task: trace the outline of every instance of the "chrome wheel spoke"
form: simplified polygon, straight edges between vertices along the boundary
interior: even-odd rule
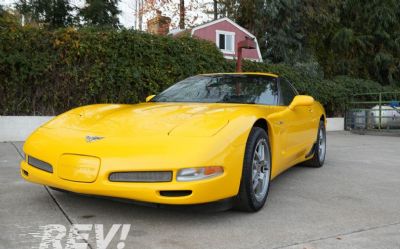
[[[261,145],[260,148],[260,153],[259,151],[260,155],[260,161],[266,160],[265,159],[265,155],[264,150],[265,152],[264,145]]]
[[[322,129],[320,129],[319,134],[318,148],[319,158],[320,161],[323,161],[325,157],[326,145],[325,135]]]
[[[256,190],[257,186],[258,187],[259,182],[256,178],[254,181],[253,179],[253,191]]]
[[[252,176],[254,180],[255,178],[255,177],[257,174],[257,170],[253,168],[252,172]]]
[[[259,182],[261,182],[261,184],[264,180],[264,174],[263,173],[259,173],[258,178]]]
[[[257,200],[261,201],[265,196],[268,189],[270,171],[269,164],[270,156],[266,139],[260,139],[257,143],[254,152],[253,160],[252,165],[252,188],[255,196]]]

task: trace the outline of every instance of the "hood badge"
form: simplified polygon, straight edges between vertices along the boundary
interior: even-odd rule
[[[85,137],[86,142],[89,143],[99,140],[103,139],[105,137],[97,136],[89,136],[89,135]]]

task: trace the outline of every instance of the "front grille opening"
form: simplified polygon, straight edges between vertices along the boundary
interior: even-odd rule
[[[22,172],[25,176],[29,176],[29,174],[26,170],[22,170]]]
[[[135,171],[133,172],[115,172],[110,174],[108,179],[112,182],[168,182],[172,181],[172,171]]]
[[[169,197],[178,197],[187,196],[192,194],[192,191],[190,190],[171,190],[167,191],[160,191],[160,195],[162,196]]]
[[[48,163],[33,157],[29,156],[28,157],[28,164],[34,167],[47,172],[52,173],[53,173],[53,169],[51,165]]]

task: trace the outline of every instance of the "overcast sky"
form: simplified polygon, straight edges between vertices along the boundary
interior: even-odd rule
[[[206,8],[212,8],[212,0],[196,0],[190,1],[186,0],[185,3],[188,8],[186,15],[187,15],[187,25],[191,26],[195,26],[203,23],[208,21],[212,19],[212,15],[204,13]],[[120,19],[120,23],[129,29],[135,25],[135,0],[121,0],[118,7],[121,11]],[[164,15],[171,17],[172,21],[172,29],[178,25],[179,21],[179,17],[176,13],[178,9],[179,0],[170,0],[170,3],[156,6],[162,11]],[[0,0],[0,4],[11,7],[18,0]],[[83,7],[85,0],[70,0],[71,4],[78,7]],[[144,16],[144,21],[143,26],[145,30],[146,27],[146,20],[155,16],[155,11],[149,13]]]

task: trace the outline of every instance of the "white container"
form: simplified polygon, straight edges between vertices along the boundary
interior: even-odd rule
[[[400,127],[400,109],[399,107],[395,108],[390,106],[385,105],[381,105],[381,128],[385,129],[386,128],[396,128]],[[379,105],[375,105],[377,106],[372,107],[370,112],[371,118],[373,122],[372,122],[375,128],[379,128]]]

